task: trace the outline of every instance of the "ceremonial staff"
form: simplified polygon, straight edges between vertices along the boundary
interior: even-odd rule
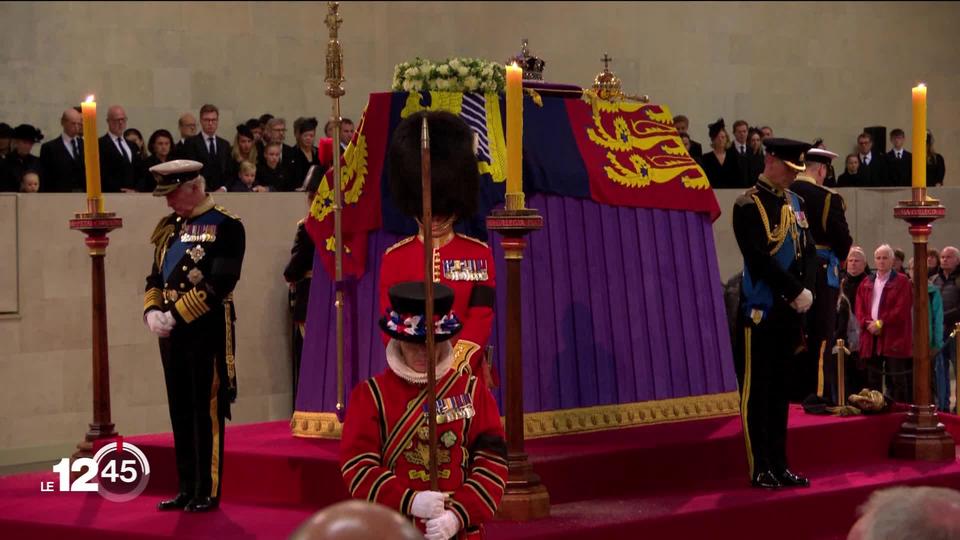
[[[433,252],[432,217],[432,184],[429,129],[426,114],[422,120],[421,145],[422,206],[422,216],[421,225],[423,233],[424,257],[425,313],[425,325],[427,364],[427,402],[429,453],[429,470],[431,490],[438,491],[438,467],[436,393],[436,369],[434,323]]]
[[[335,247],[335,277],[336,341],[337,375],[337,396],[336,411],[338,418],[342,423],[345,412],[344,405],[344,291],[343,268],[342,205],[342,195],[340,153],[341,149],[340,132],[341,117],[340,112],[340,97],[345,94],[343,87],[343,60],[342,49],[338,39],[338,29],[343,20],[338,15],[339,2],[328,2],[328,12],[325,22],[329,30],[326,59],[326,94],[332,98],[332,118],[334,123],[333,150],[334,231]]]

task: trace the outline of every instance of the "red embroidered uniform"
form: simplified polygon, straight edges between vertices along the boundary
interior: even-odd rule
[[[385,372],[358,385],[351,393],[341,440],[341,470],[346,486],[353,497],[379,503],[411,517],[411,505],[417,491],[429,490],[429,451],[426,416],[423,412],[426,401],[426,386],[409,383],[388,368]],[[503,431],[495,401],[489,389],[467,373],[451,369],[437,381],[437,401],[449,398],[464,403],[463,395],[469,396],[475,413],[472,417],[446,421],[437,425],[439,490],[451,494],[446,507],[460,519],[461,529],[456,538],[478,538],[482,536],[481,524],[493,516],[500,502],[507,480],[506,448]],[[414,518],[415,524],[424,530],[421,520]]]
[[[463,368],[462,361],[468,358],[471,372],[482,379],[483,371],[480,365],[491,331],[495,298],[495,272],[492,251],[486,243],[457,233],[446,245],[434,249],[433,280],[449,287],[454,291],[454,302],[453,311],[463,324],[463,329],[453,342],[455,369]],[[388,294],[389,288],[395,284],[408,281],[423,281],[423,242],[416,235],[404,239],[388,248],[383,258],[380,276],[380,310],[381,316],[390,304]],[[390,338],[384,335],[384,344]]]

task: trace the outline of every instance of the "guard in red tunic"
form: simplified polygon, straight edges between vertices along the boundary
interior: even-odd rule
[[[453,349],[449,342],[464,326],[451,310],[455,302],[453,291],[442,285],[435,285],[435,320],[433,326],[436,343],[436,380],[439,491],[430,491],[427,410],[424,282],[399,283],[389,290],[390,307],[380,322],[381,329],[389,336],[386,353],[388,370],[358,385],[351,393],[341,439],[341,470],[346,485],[353,497],[377,502],[407,515],[425,533],[428,540],[482,537],[482,524],[496,513],[507,479],[506,443],[497,407],[491,392],[468,372],[453,369]]]
[[[449,286],[455,293],[454,312],[463,324],[463,330],[454,343],[454,367],[459,370],[468,369],[485,384],[491,382],[489,363],[485,361],[484,353],[491,331],[495,298],[495,271],[492,251],[484,242],[453,232],[453,226],[458,219],[472,217],[476,212],[479,189],[479,178],[473,132],[459,117],[446,112],[422,112],[409,116],[395,130],[389,152],[390,182],[394,202],[401,211],[416,219],[422,215],[422,197],[420,151],[420,138],[423,115],[427,116],[431,135],[432,193],[433,281]],[[396,283],[423,280],[424,260],[422,236],[424,228],[418,219],[420,232],[399,242],[387,250],[382,261],[380,280],[380,300],[381,314],[389,307],[387,290]]]

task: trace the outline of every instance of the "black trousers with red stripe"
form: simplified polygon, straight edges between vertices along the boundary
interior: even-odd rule
[[[169,337],[159,339],[169,410],[173,432],[180,491],[195,497],[207,496],[219,500],[222,482],[225,416],[229,413],[224,406],[225,366],[223,359],[223,323],[217,336],[217,325],[199,325],[195,327],[175,328]],[[200,330],[210,331],[211,335]]]
[[[741,415],[747,453],[750,477],[765,470],[781,471],[787,468],[786,445],[788,410],[788,383],[790,368],[798,341],[799,327],[784,327],[762,322],[758,325],[743,321],[738,325],[739,331],[734,353],[735,368],[741,396]]]

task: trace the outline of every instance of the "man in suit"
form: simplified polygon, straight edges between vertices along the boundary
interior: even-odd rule
[[[905,134],[902,129],[896,128],[890,132],[890,138],[893,149],[887,153],[887,159],[890,165],[891,180],[890,184],[894,186],[904,186],[908,187],[912,185],[912,153],[904,149]]]
[[[136,172],[139,167],[139,158],[124,138],[123,134],[127,126],[127,117],[124,108],[116,105],[109,107],[107,116],[108,132],[99,139],[102,192],[135,192]]]
[[[41,188],[43,192],[76,192],[83,191],[85,186],[85,178],[83,141],[80,136],[82,129],[82,115],[72,108],[64,110],[61,117],[62,135],[47,142],[42,145],[40,150]]]
[[[861,164],[859,169],[860,185],[864,187],[878,187],[891,185],[889,181],[889,169],[885,155],[876,153],[872,151],[873,143],[872,137],[868,132],[863,132],[858,137],[857,142],[859,155]]]
[[[196,135],[197,133],[197,119],[190,113],[183,113],[178,120],[178,127],[180,134],[180,140],[177,141],[172,151],[172,156],[175,158],[184,155],[184,147],[186,140]]]
[[[204,104],[200,110],[200,117],[201,133],[186,140],[184,144],[184,155],[179,157],[197,161],[203,164],[202,174],[205,178],[208,191],[226,191],[226,184],[228,180],[227,173],[230,163],[231,146],[229,142],[216,134],[219,121],[219,112],[217,106],[210,104]]]
[[[688,133],[689,119],[684,115],[675,115],[673,121],[678,133]],[[700,162],[703,153],[702,150],[702,145],[690,138],[690,146],[689,150],[690,156],[694,158],[696,161]]]
[[[750,170],[750,162],[748,138],[749,126],[745,120],[740,119],[734,122],[733,127],[733,133],[734,141],[732,146],[736,154],[738,168],[741,174],[741,184],[744,186],[751,186],[755,182],[756,178],[750,179],[749,168]]]

